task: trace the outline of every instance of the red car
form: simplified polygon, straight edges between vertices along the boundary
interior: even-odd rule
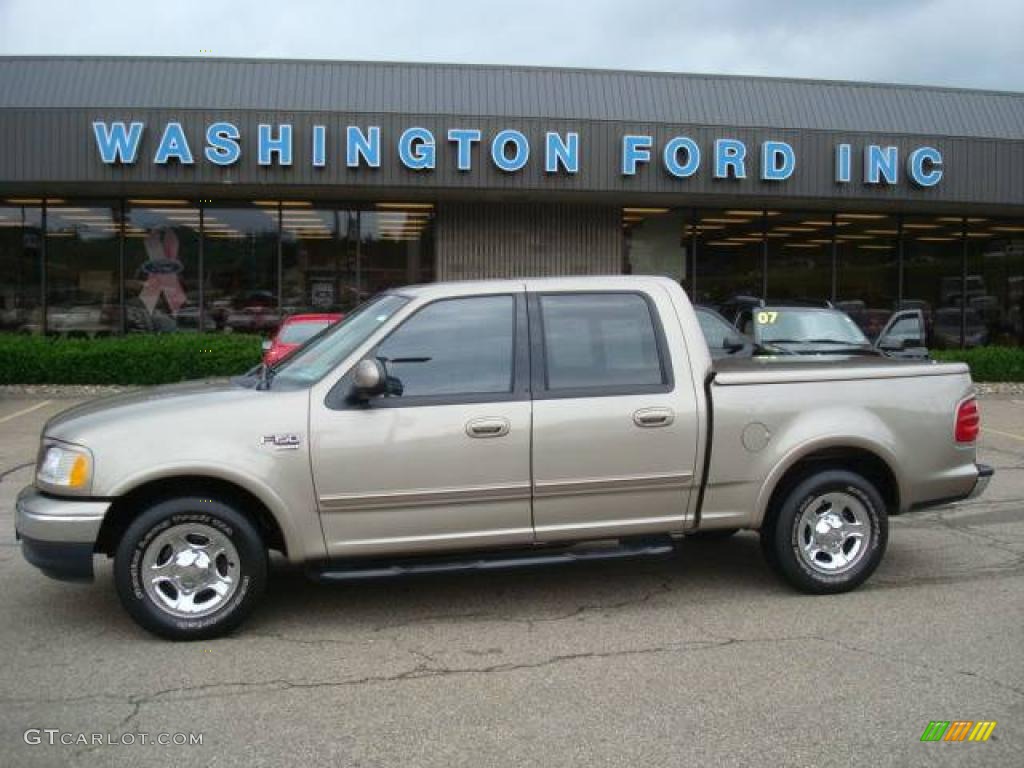
[[[344,315],[340,313],[318,313],[295,315],[288,317],[283,321],[274,337],[263,342],[263,362],[269,366],[277,362],[324,329],[342,319]]]

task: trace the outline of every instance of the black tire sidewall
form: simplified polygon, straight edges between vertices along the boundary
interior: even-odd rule
[[[230,632],[250,613],[264,591],[267,575],[267,553],[258,532],[251,522],[231,505],[215,499],[192,496],[184,496],[157,502],[141,513],[126,530],[120,541],[115,555],[114,576],[119,597],[129,614],[145,629],[162,637],[175,640],[196,640],[213,638]],[[229,538],[239,554],[239,586],[229,601],[211,615],[193,619],[178,617],[166,613],[149,598],[141,584],[140,569],[145,550],[155,537],[172,526],[190,522],[199,523],[216,529]]]
[[[787,581],[803,591],[818,594],[828,594],[848,591],[862,584],[877,568],[886,549],[888,537],[888,518],[885,503],[875,486],[865,478],[853,472],[842,470],[825,470],[808,477],[796,485],[783,502],[775,520],[770,541],[773,564]],[[814,570],[802,560],[797,551],[799,521],[806,507],[818,496],[836,491],[848,494],[858,499],[867,511],[871,532],[868,549],[854,568],[840,574],[830,575]]]

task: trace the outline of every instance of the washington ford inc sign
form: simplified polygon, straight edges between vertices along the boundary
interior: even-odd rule
[[[579,132],[546,132],[540,146],[533,146],[524,132],[504,128],[485,138],[481,130],[473,128],[451,128],[440,137],[424,127],[409,127],[385,145],[380,126],[346,126],[343,137],[328,137],[326,125],[312,125],[309,155],[302,160],[317,168],[341,161],[349,168],[380,168],[385,153],[412,171],[429,172],[437,167],[439,142],[449,147],[452,161],[460,172],[473,172],[473,147],[480,144],[485,160],[504,173],[514,174],[533,162],[542,162],[546,174],[579,174],[581,138]],[[735,138],[718,138],[704,148],[691,138],[680,134],[659,145],[651,135],[624,134],[620,142],[620,175],[635,176],[643,167],[656,164],[673,177],[684,180],[706,169],[717,179],[756,177],[766,182],[784,182],[792,176],[799,162],[793,147],[785,141],[767,139],[754,148]],[[934,187],[943,176],[941,151],[931,146],[918,146],[901,158],[898,146],[871,144],[856,148],[845,142],[834,146],[834,181],[840,184],[854,182],[854,167],[859,165],[857,181],[871,185],[892,185],[898,183],[902,171],[918,187]],[[135,165],[146,126],[145,122],[95,122],[91,124],[100,160],[107,165]],[[232,166],[243,157],[242,134],[232,122],[214,122],[206,125],[199,158],[215,166]],[[290,166],[295,162],[292,124],[258,124],[254,147],[259,166]],[[179,121],[163,124],[151,161],[157,165],[195,165],[197,154]]]

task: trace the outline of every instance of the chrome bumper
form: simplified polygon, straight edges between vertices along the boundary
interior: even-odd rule
[[[94,500],[50,497],[42,494],[31,485],[21,491],[16,500],[15,528],[16,538],[21,541],[22,552],[27,561],[39,568],[47,575],[62,580],[91,580],[93,549],[110,502]]]
[[[977,497],[983,494],[994,474],[994,468],[988,465],[982,464],[977,464],[978,476],[974,486],[967,498],[972,499]]]

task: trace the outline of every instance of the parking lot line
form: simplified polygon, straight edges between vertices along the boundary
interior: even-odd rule
[[[45,400],[26,408],[0,418],[0,423],[4,423],[37,410],[44,407],[52,402],[51,400]]]

